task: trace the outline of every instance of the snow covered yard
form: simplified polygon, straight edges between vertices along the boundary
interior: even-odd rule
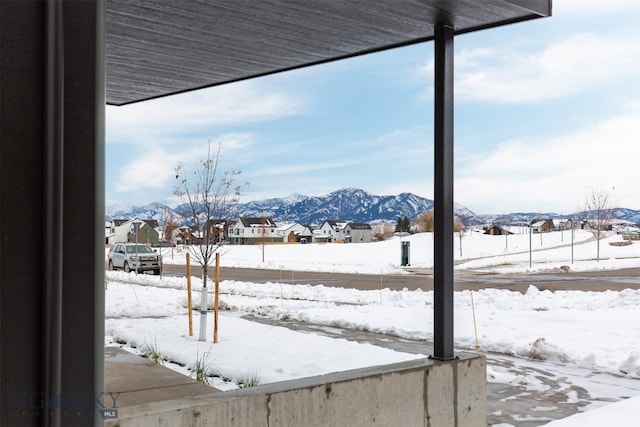
[[[190,368],[203,360],[214,375],[213,386],[229,389],[255,382],[266,383],[411,359],[419,355],[262,324],[241,318],[247,314],[272,319],[296,320],[312,324],[376,332],[412,339],[431,340],[433,328],[433,293],[420,291],[367,291],[275,282],[260,284],[231,281],[222,281],[219,343],[201,342],[188,334],[186,279],[107,272],[106,309],[106,341],[123,343],[142,352],[156,352],[173,368],[191,376]],[[612,397],[618,399],[640,394],[640,388],[622,385],[640,380],[640,291],[628,290],[618,292],[540,291],[532,285],[525,294],[503,290],[487,289],[473,293],[476,329],[470,291],[455,293],[455,342],[458,350],[475,351],[476,335],[481,350],[524,358],[558,363],[559,369],[583,368],[614,375],[620,379],[620,392]],[[615,235],[601,242],[601,262],[595,262],[595,244],[589,233],[577,231],[574,241],[574,264],[570,263],[571,252],[569,232],[532,236],[542,246],[532,248],[533,267],[529,267],[529,235],[491,236],[468,234],[462,240],[464,258],[460,257],[456,268],[500,272],[525,272],[555,270],[567,264],[574,271],[640,266],[640,243],[624,246],[611,246],[608,242],[619,240]],[[224,266],[382,274],[400,273],[400,240],[368,244],[266,245],[264,264],[260,245],[225,247],[221,260]],[[411,241],[411,263],[414,268],[432,268],[432,235],[423,234],[406,237]],[[507,382],[519,380],[501,369],[488,367],[488,381]],[[184,252],[174,251],[173,257],[164,249],[165,262],[184,263]],[[199,279],[193,278],[194,302],[198,302]],[[199,315],[194,312],[194,331],[198,330]],[[213,328],[213,316],[208,316],[210,336]]]

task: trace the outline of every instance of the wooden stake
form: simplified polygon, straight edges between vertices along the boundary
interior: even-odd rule
[[[139,301],[136,290],[135,289],[132,283],[131,285],[130,285],[136,299],[137,305],[139,305]]]
[[[189,332],[189,336],[193,336],[193,327],[192,304],[192,290],[191,283],[190,260],[190,255],[187,251],[186,256],[186,273],[187,279],[188,301],[188,310]]]
[[[473,296],[473,291],[470,291],[472,308],[473,318],[474,327],[475,341],[475,348],[476,352],[479,352],[479,348],[480,348],[478,341],[477,326],[475,314],[475,308]]]
[[[218,323],[219,301],[219,293],[220,271],[220,253],[216,251],[215,264],[215,285],[214,308],[214,335],[213,342],[218,344]]]

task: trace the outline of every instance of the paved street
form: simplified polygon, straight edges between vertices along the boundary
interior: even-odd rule
[[[541,290],[572,290],[595,291],[630,289],[640,289],[640,268],[590,272],[560,272],[537,274],[487,274],[465,271],[455,275],[455,290],[475,290],[487,288],[506,289],[525,293],[531,283]],[[361,290],[379,289],[382,281],[382,287],[396,290],[409,289],[433,290],[433,276],[429,272],[393,275],[362,275],[338,273],[290,271],[237,268],[221,268],[221,280],[236,280],[260,283],[269,282],[278,282],[302,284],[322,284],[326,286],[353,288]],[[163,268],[163,274],[171,276],[185,276],[185,266],[165,264]],[[192,267],[192,275],[200,276],[199,267]]]

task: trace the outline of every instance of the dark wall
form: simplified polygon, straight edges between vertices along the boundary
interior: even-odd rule
[[[102,3],[92,1],[60,1],[55,15],[47,1],[0,1],[0,425],[92,425],[96,420],[96,393],[102,392],[103,334],[103,267],[98,254],[103,251],[103,238],[86,239],[86,230],[101,230],[104,219],[103,173],[104,77],[101,42]],[[63,66],[57,82],[46,61],[54,56]],[[51,28],[55,28],[60,49],[51,50]],[[50,102],[50,90],[58,91],[57,102]]]

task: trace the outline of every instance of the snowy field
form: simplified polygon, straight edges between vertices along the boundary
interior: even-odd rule
[[[221,389],[231,389],[249,383],[266,383],[406,360],[424,356],[268,325],[242,318],[249,314],[267,319],[295,320],[311,324],[376,332],[403,338],[431,340],[433,335],[433,292],[392,290],[363,291],[297,283],[269,283],[259,284],[231,281],[221,282],[221,307],[218,343],[198,342],[199,314],[194,313],[194,337],[188,334],[186,279],[107,272],[106,311],[106,342],[118,342],[139,352],[159,353],[167,366],[193,376],[192,368],[198,360],[204,362],[213,377],[212,384]],[[526,293],[492,289],[455,293],[455,342],[457,351],[475,351],[476,341],[481,352],[495,352],[527,360],[542,360],[569,369],[584,368],[620,379],[619,393],[609,396],[616,400],[640,395],[640,386],[627,386],[640,380],[640,291],[626,289],[620,292],[540,291],[531,285]],[[596,243],[589,232],[578,230],[572,239],[569,231],[534,235],[487,236],[474,232],[455,238],[456,270],[471,274],[475,272],[515,273],[570,270],[579,271],[633,267],[640,267],[640,242],[620,247],[621,237],[611,236],[600,242],[600,262],[596,261]],[[221,266],[276,269],[286,272],[295,270],[379,274],[408,274],[400,265],[400,237],[379,243],[243,246],[224,247]],[[410,268],[427,270],[433,267],[433,242],[431,233],[423,233],[402,238],[411,242]],[[638,397],[635,404],[614,411],[615,405],[590,405],[585,414],[604,414],[612,425],[634,425],[623,415],[631,412],[634,424],[640,414]],[[163,248],[164,263],[185,264],[185,252],[180,248]],[[489,365],[488,382],[523,381]],[[551,424],[560,427],[594,425],[570,418]],[[192,279],[194,304],[199,301],[200,278]],[[213,315],[208,315],[208,335],[213,336]]]

